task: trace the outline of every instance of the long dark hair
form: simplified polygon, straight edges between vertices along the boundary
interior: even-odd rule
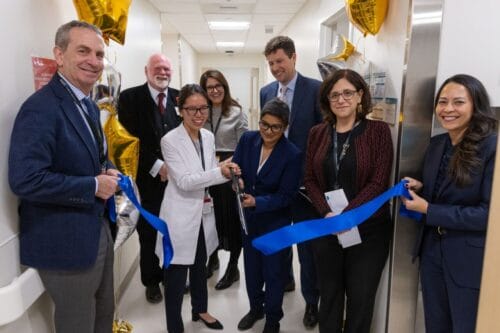
[[[450,83],[455,83],[464,87],[468,92],[473,105],[472,117],[461,141],[456,145],[455,150],[451,158],[448,170],[451,177],[456,183],[460,187],[470,184],[473,171],[480,166],[481,160],[478,156],[481,141],[493,133],[497,131],[498,122],[492,110],[487,92],[482,83],[476,78],[466,74],[457,74],[444,81],[438,90],[434,104],[435,109],[442,91],[445,86]]]
[[[222,116],[228,116],[230,112],[231,107],[234,106],[242,109],[241,105],[235,100],[231,97],[230,90],[228,83],[226,79],[223,74],[219,70],[211,69],[206,71],[201,75],[200,80],[200,85],[206,92],[207,88],[206,89],[208,78],[216,79],[223,87],[224,91],[224,97],[222,101],[221,110]]]
[[[365,119],[367,114],[371,111],[372,104],[371,103],[371,97],[369,89],[364,79],[355,71],[348,69],[344,69],[333,72],[323,82],[320,88],[319,99],[320,108],[325,121],[332,125],[336,124],[336,115],[332,112],[330,103],[328,97],[334,85],[341,79],[345,79],[354,86],[357,92],[361,90],[363,94],[361,98],[361,108],[360,112],[356,112],[356,121]]]

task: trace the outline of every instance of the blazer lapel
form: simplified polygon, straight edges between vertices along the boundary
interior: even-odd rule
[[[298,72],[298,74],[294,91],[294,93],[292,105],[290,109],[290,115],[289,132],[293,124],[296,117],[297,111],[302,109],[302,103],[305,99],[304,92],[305,94],[305,89],[303,89],[303,78]]]
[[[427,176],[429,180],[428,183],[432,185],[427,190],[428,197],[431,198],[436,188],[434,188],[439,171],[441,160],[444,152],[446,140],[441,140],[431,149],[434,150],[429,152],[429,156],[433,156],[437,157],[428,161],[429,165],[426,168],[428,174]],[[449,182],[449,177],[445,177],[439,190],[442,189],[445,183]]]
[[[255,184],[255,180],[257,176],[257,172],[260,159],[260,156],[262,144],[262,140],[260,134],[255,137],[254,141],[251,146],[250,156],[248,156],[249,158],[249,169],[250,171],[248,175],[249,175],[250,181],[251,184]]]
[[[49,83],[54,93],[61,101],[61,107],[64,113],[87,149],[97,169],[100,169],[98,149],[92,135],[75,103],[71,97],[69,92],[63,86],[60,82],[59,75],[55,74]]]
[[[284,151],[285,145],[285,138],[282,136],[273,149],[265,164],[264,164],[259,173],[259,177],[264,177],[268,174],[273,170],[272,166],[275,166],[279,164],[279,160],[284,158],[282,157],[286,155],[286,152]]]
[[[65,114],[83,142],[89,153],[93,161],[97,168],[100,168],[98,158],[98,152],[96,144],[86,124],[79,111],[71,99],[66,98],[62,102],[61,106]]]
[[[187,154],[189,161],[191,161],[196,168],[192,168],[198,171],[203,170],[201,160],[196,150],[193,142],[189,136],[185,127],[181,124],[178,128],[179,140],[179,144],[182,146],[182,150]]]

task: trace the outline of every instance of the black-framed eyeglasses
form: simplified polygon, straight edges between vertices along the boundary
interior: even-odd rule
[[[214,84],[216,85],[212,85],[206,86],[206,88],[207,92],[211,93],[216,91],[219,92],[223,91],[224,90],[224,86],[221,84]]]
[[[283,125],[281,124],[269,124],[266,122],[261,120],[260,122],[259,120],[259,128],[263,130],[264,131],[271,129],[271,132],[274,133],[280,132],[283,128]]]
[[[354,90],[350,90],[346,89],[340,93],[335,92],[328,96],[328,100],[332,102],[336,102],[339,100],[340,96],[342,96],[344,100],[351,100],[355,93],[357,93],[358,92]]]
[[[194,116],[199,112],[202,115],[207,115],[210,109],[211,108],[207,105],[203,105],[205,106],[195,107],[184,107],[183,109],[187,111],[189,115]]]

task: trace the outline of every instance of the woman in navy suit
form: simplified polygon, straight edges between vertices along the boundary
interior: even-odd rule
[[[406,177],[412,200],[402,199],[407,208],[424,214],[415,254],[420,257],[420,267],[426,329],[426,333],[441,332],[474,332],[476,319],[483,258],[497,139],[497,121],[490,106],[488,95],[483,85],[475,78],[469,75],[460,74],[447,79],[438,90],[435,102],[435,116],[447,132],[432,138],[425,156],[422,181]]]
[[[295,145],[288,141],[284,134],[288,125],[289,109],[285,102],[276,98],[266,103],[261,112],[259,125],[260,131],[246,132],[241,138],[236,148],[232,161],[241,167],[245,193],[242,203],[245,208],[245,215],[247,224],[248,234],[243,236],[244,263],[247,292],[249,298],[250,310],[239,322],[238,329],[243,330],[250,329],[256,321],[267,316],[263,333],[270,333],[279,332],[279,321],[283,316],[282,305],[285,282],[288,270],[287,259],[289,249],[285,249],[277,253],[266,256],[253,247],[251,243],[254,238],[287,225],[291,224],[290,204],[298,190],[301,177],[301,153]]]

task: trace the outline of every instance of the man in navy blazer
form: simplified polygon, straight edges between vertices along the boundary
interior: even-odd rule
[[[56,332],[111,332],[114,307],[113,274],[113,243],[105,214],[105,201],[117,191],[118,170],[113,169],[107,157],[106,144],[99,120],[99,109],[89,98],[90,90],[103,71],[104,44],[100,30],[94,26],[81,21],[72,21],[61,26],[56,33],[54,54],[59,70],[47,85],[28,98],[22,106],[16,118],[11,138],[9,161],[9,182],[12,190],[20,199],[19,211],[20,219],[20,249],[21,263],[38,269],[42,282],[55,304],[54,322]]]
[[[291,142],[295,144],[302,152],[302,166],[304,163],[305,153],[308,135],[311,128],[322,121],[318,99],[319,88],[322,82],[303,76],[295,70],[296,54],[293,40],[285,36],[278,36],[271,39],[266,45],[264,53],[272,74],[277,80],[260,89],[260,104],[261,110],[265,103],[273,98],[278,97],[287,103],[290,108],[290,116],[288,130],[285,134]],[[297,245],[301,270],[301,290],[306,303],[306,308],[303,320],[305,327],[311,329],[316,325],[318,320],[317,311],[319,296],[316,280],[314,261],[310,244],[307,242]],[[293,221],[297,222],[317,217],[314,208],[301,193],[293,201],[291,206]],[[287,285],[286,291],[294,290],[295,286],[293,275],[291,253],[290,251],[290,281]]]
[[[167,169],[161,152],[160,141],[165,134],[179,125],[181,120],[176,111],[178,90],[169,87],[172,72],[170,60],[162,54],[156,53],[151,55],[145,68],[147,83],[124,90],[120,95],[118,105],[119,121],[127,130],[131,134],[140,140],[139,164],[138,166],[137,183],[141,197],[141,205],[152,214],[159,215],[161,203],[167,182]],[[147,301],[151,303],[158,303],[162,301],[162,296],[159,284],[163,279],[163,271],[159,264],[159,260],[155,253],[155,246],[158,232],[141,216],[137,224],[140,246],[140,264],[141,282],[146,288],[145,293]]]

